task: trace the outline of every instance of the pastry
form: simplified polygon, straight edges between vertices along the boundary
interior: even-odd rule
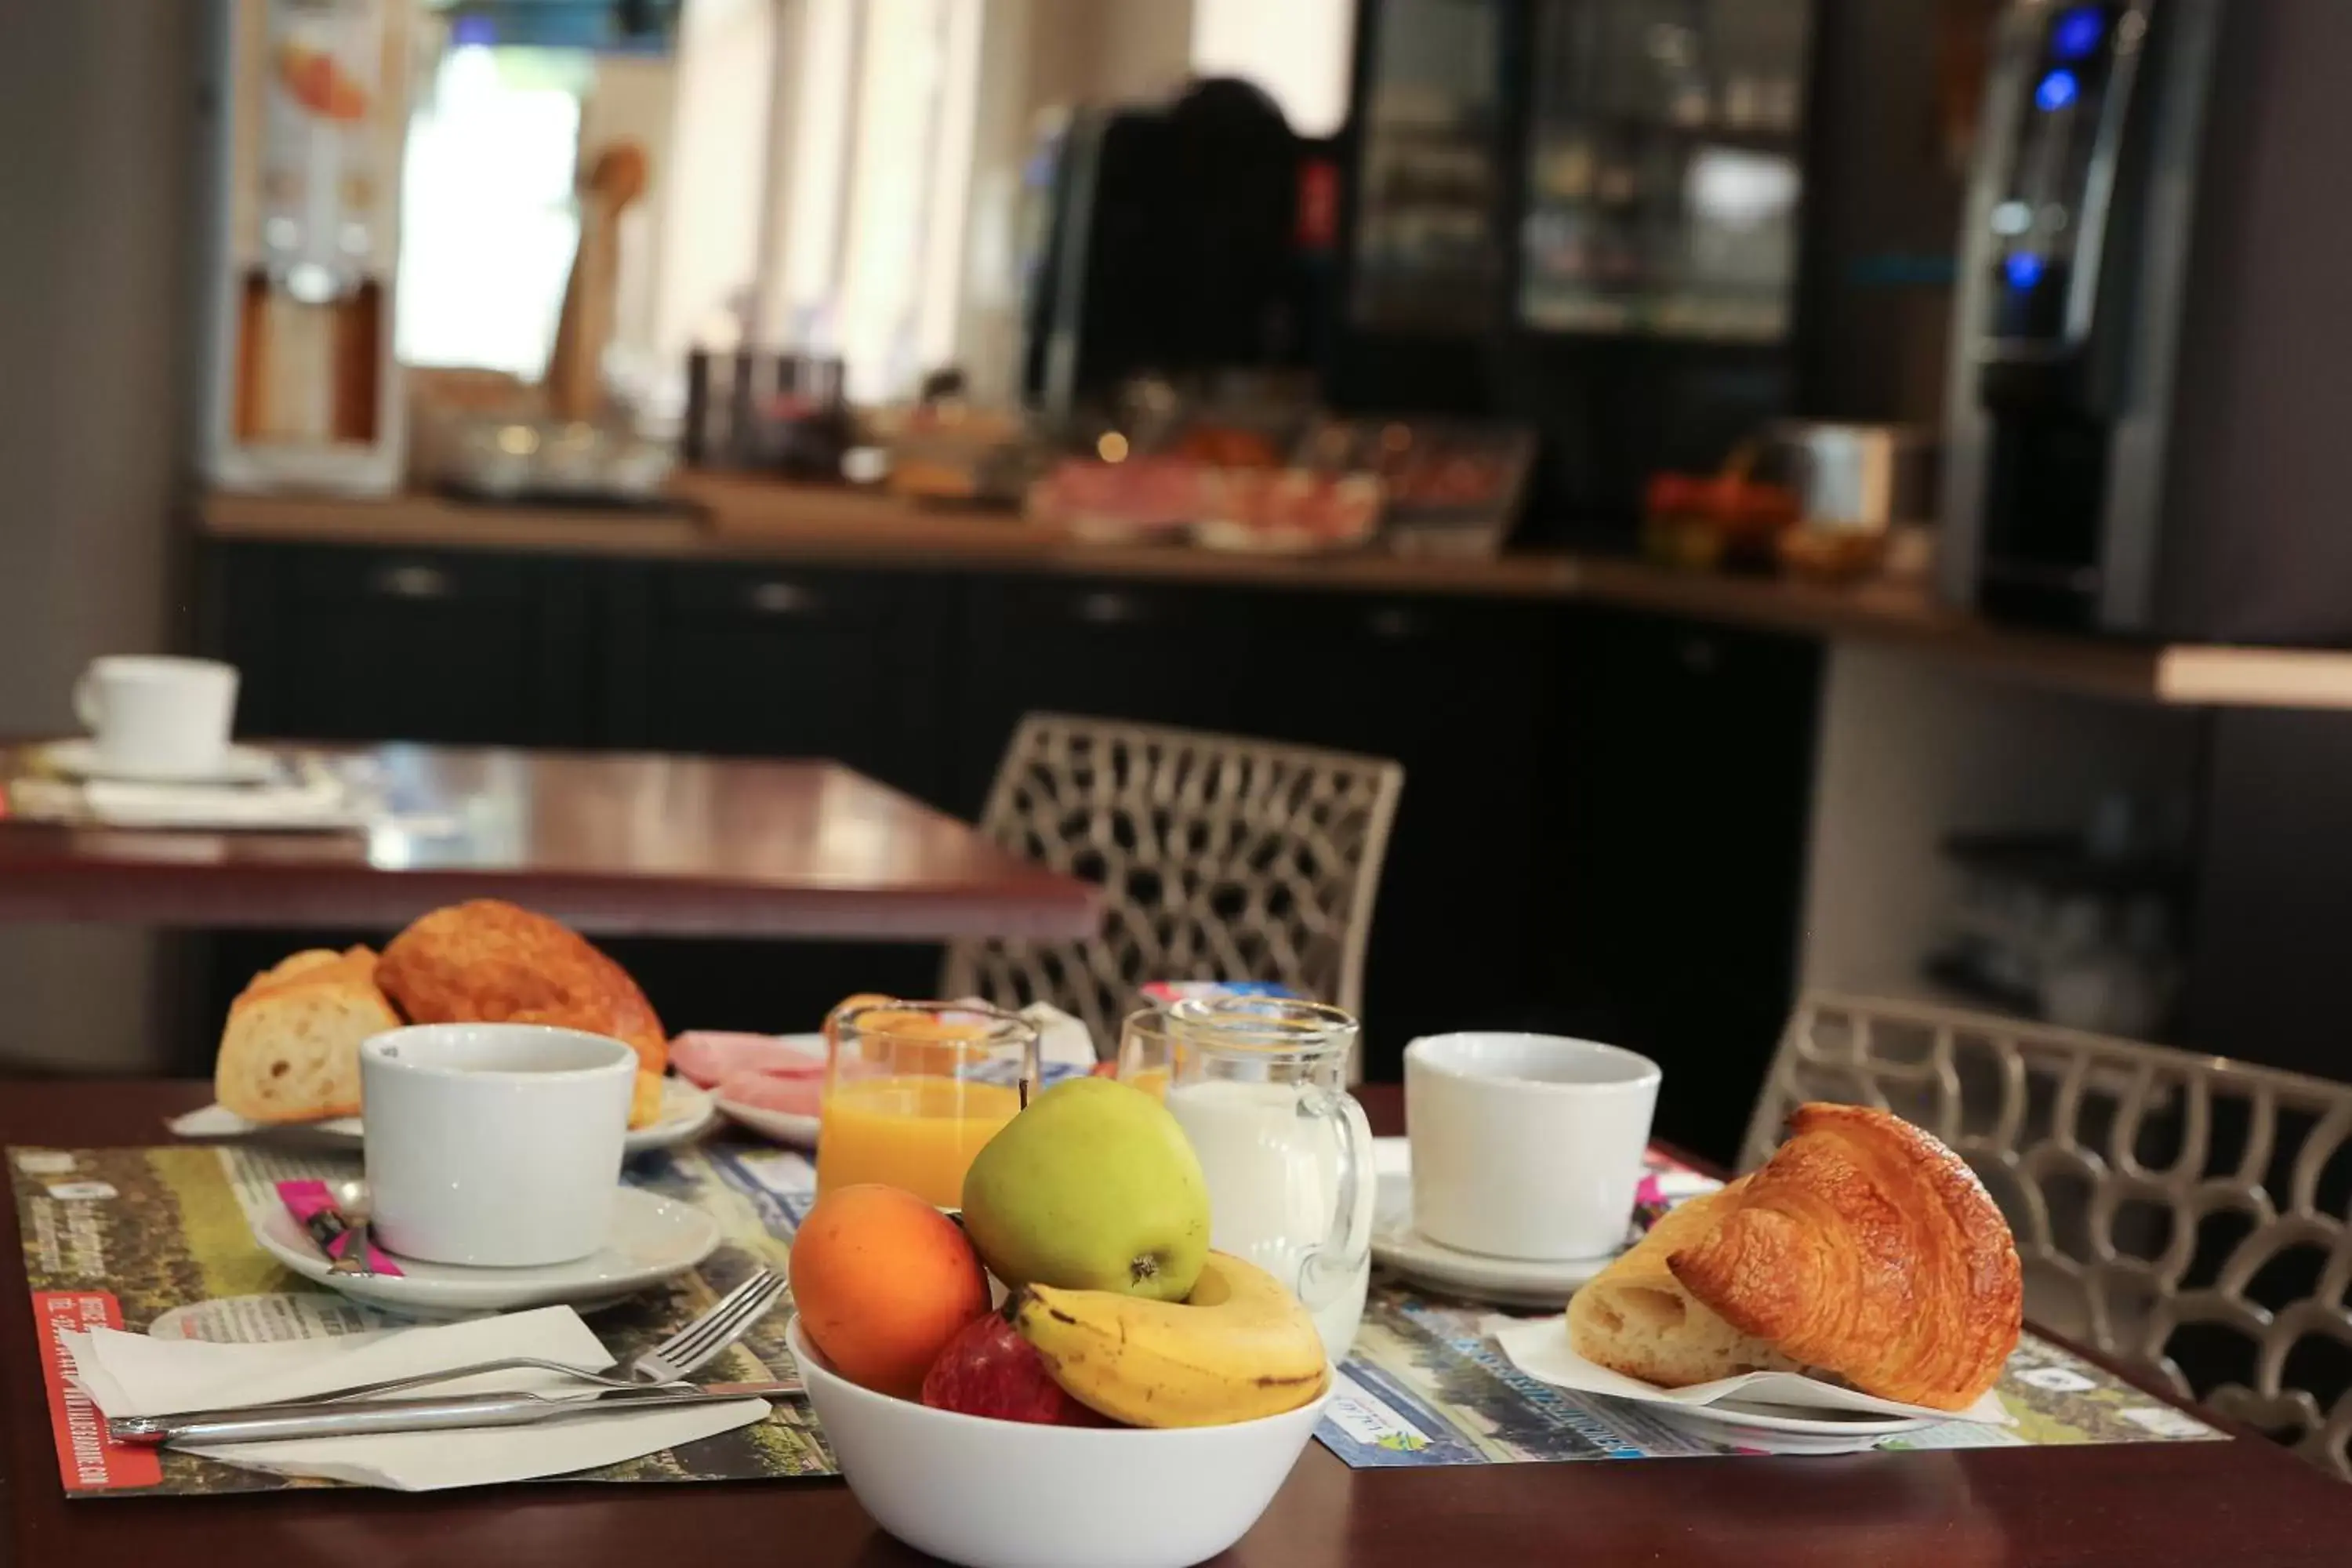
[[[1964,1409],[1993,1386],[2021,1331],[2021,1269],[2009,1226],[1972,1171],[1933,1136],[1887,1112],[1869,1108],[1815,1103],[1800,1107],[1790,1119],[1791,1135],[1727,1206],[1718,1224],[1666,1260],[1677,1281],[1727,1322],[1796,1362],[1832,1373],[1873,1395],[1943,1409]]]
[[[255,979],[231,1006],[215,1064],[215,1097],[223,1107],[251,1121],[270,1123],[302,1121],[355,1114],[361,1110],[359,1045],[373,1035],[400,1026],[402,1021],[375,984],[376,954],[362,946],[342,955],[320,949],[296,954]]]
[[[667,1066],[667,1037],[651,1006],[626,971],[572,931],[550,918],[498,900],[478,900],[429,912],[389,943],[378,966],[377,980],[392,1001],[415,1023],[507,1022],[563,1026],[609,1036],[630,1045],[639,1058],[639,1079],[632,1102],[631,1126],[648,1126],[660,1116],[660,1078]]]
[[[1662,1216],[1638,1243],[1574,1293],[1569,1304],[1568,1324],[1573,1348],[1588,1361],[1662,1387],[1681,1387],[1763,1370],[1800,1370],[1767,1342],[1731,1325],[1686,1290],[1667,1265],[1670,1256],[1709,1233],[1745,1191],[1745,1178],[1719,1191],[1685,1200]]]
[[[1801,1370],[1838,1378],[1873,1395],[1943,1409],[1963,1410],[1993,1385],[2021,1330],[2021,1272],[2009,1226],[1972,1172],[1934,1137],[1887,1112],[1866,1108],[1809,1103],[1791,1117],[1791,1136],[1762,1168],[1717,1194],[1682,1204],[1570,1301],[1570,1341],[1587,1359],[1663,1386],[1683,1386],[1754,1370]]]

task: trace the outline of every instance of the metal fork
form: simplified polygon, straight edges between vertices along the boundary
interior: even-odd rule
[[[609,1389],[649,1389],[678,1384],[691,1373],[732,1345],[772,1309],[786,1289],[786,1279],[772,1269],[761,1268],[673,1335],[632,1360],[619,1377],[538,1358],[520,1356],[501,1358],[454,1369],[332,1390],[286,1404],[335,1403],[405,1390],[497,1371],[532,1369],[557,1373]]]

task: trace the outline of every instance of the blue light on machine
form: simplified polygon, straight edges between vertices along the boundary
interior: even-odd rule
[[[2106,22],[2102,7],[2086,5],[2074,7],[2062,14],[2053,26],[2050,36],[2050,51],[2057,60],[2074,62],[2088,58],[2097,50],[2105,36]]]
[[[2030,291],[2040,283],[2046,270],[2046,262],[2042,257],[2033,252],[2021,251],[2009,255],[2004,264],[2004,274],[2011,288],[2020,292]]]
[[[2076,104],[2080,95],[2080,81],[2074,71],[2058,68],[2047,73],[2037,85],[2034,95],[2035,106],[2046,112],[2055,112]]]

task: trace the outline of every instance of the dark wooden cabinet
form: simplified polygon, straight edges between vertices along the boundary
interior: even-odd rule
[[[650,750],[718,754],[830,757],[923,799],[942,801],[950,782],[944,637],[953,606],[949,585],[921,576],[756,567],[653,565],[608,567],[604,669],[620,742]]]
[[[1536,818],[1537,851],[1555,890],[1544,911],[1555,963],[1551,982],[1561,1027],[1642,1050],[1660,1061],[1674,1089],[1660,1100],[1659,1133],[1710,1157],[1731,1157],[1794,994],[1821,677],[1821,648],[1811,641],[1583,607],[1567,628],[1574,668],[1557,793]]]
[[[208,643],[245,668],[248,732],[833,757],[968,817],[976,815],[1020,716],[1041,710],[1209,729],[1390,756],[1405,765],[1406,785],[1376,907],[1365,997],[1368,1069],[1390,1078],[1412,1037],[1462,1026],[1564,1029],[1650,1051],[1675,1079],[1659,1130],[1705,1153],[1728,1156],[1791,996],[1821,663],[1815,644],[1575,605],[1071,578],[301,546],[221,545],[208,557]],[[738,942],[651,942],[623,952],[674,1025],[802,1028],[847,990],[929,988],[934,950]]]
[[[1276,619],[1264,612],[1265,595],[1223,590],[1079,579],[984,578],[970,583],[961,642],[949,677],[958,689],[958,777],[950,799],[960,813],[973,816],[982,805],[998,760],[1024,713],[1045,710],[1129,721],[1252,732],[1253,690],[1273,661],[1262,643]]]
[[[321,739],[382,739],[577,747],[594,742],[596,695],[591,668],[588,563],[564,558],[320,547],[236,547],[213,561],[205,640],[243,670],[239,726],[245,732]]]
[[[1563,687],[1577,675],[1561,658],[1557,609],[1454,598],[1309,595],[1292,603],[1280,712],[1264,716],[1269,733],[1390,757],[1405,765],[1405,787],[1378,897],[1365,982],[1366,1064],[1371,1077],[1397,1077],[1403,1045],[1422,1034],[1472,1027],[1528,1027],[1543,1022],[1549,975],[1539,912],[1551,893],[1527,840],[1545,816],[1559,742]]]

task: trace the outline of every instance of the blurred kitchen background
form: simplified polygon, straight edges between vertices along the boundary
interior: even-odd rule
[[[1196,725],[1398,757],[1408,782],[1377,905],[1365,1006],[1371,1076],[1428,1029],[1527,1024],[1615,1040],[1655,1055],[1679,1080],[1668,1136],[1726,1155],[1801,985],[1942,998],[2341,1074],[2327,1001],[2352,897],[2351,721],[2352,562],[2330,510],[2351,234],[2326,162],[2352,10],[2326,0],[79,0],[0,21],[0,725],[56,733],[74,672],[98,652],[183,647],[237,662],[250,733],[834,757],[969,818],[1019,715],[1042,709]],[[0,929],[11,1062],[75,1071],[202,1065],[225,992],[289,940],[53,926]],[[803,1028],[845,990],[927,990],[934,952],[683,941],[622,945],[673,1026]]]

